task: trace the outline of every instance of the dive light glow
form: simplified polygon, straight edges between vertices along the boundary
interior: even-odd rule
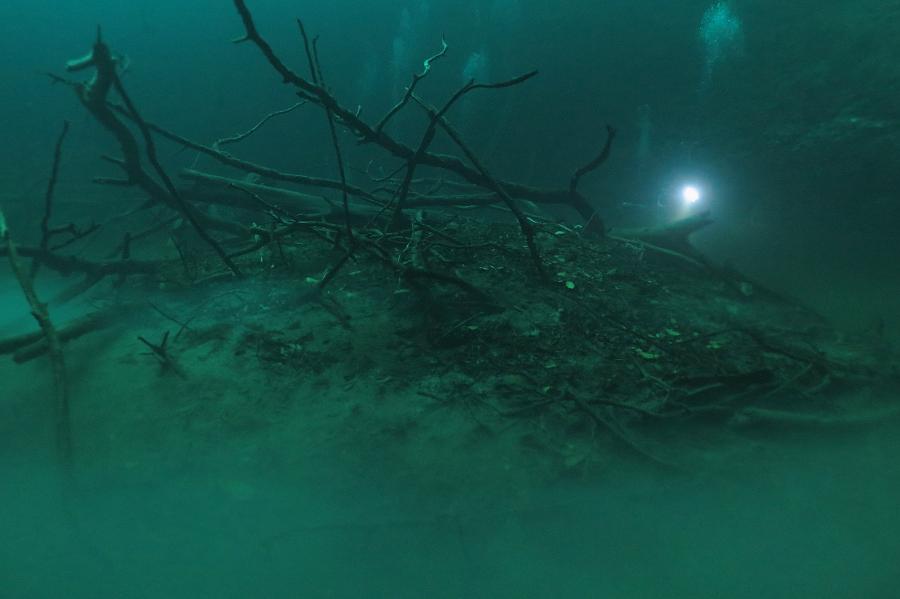
[[[681,190],[681,196],[683,200],[686,204],[693,204],[700,200],[701,196],[701,192],[699,188],[695,186],[691,185],[685,185]]]

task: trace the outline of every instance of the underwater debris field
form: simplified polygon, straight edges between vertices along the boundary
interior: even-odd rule
[[[376,446],[388,441],[410,459],[421,460],[431,439],[443,448],[485,445],[532,456],[538,478],[599,475],[619,459],[636,459],[665,468],[688,471],[726,465],[742,441],[853,429],[900,416],[896,406],[876,401],[897,389],[897,364],[884,339],[835,332],[818,314],[733,272],[712,267],[635,238],[593,238],[565,225],[543,223],[537,236],[551,281],[542,280],[532,271],[517,229],[500,223],[481,224],[460,216],[433,228],[422,218],[427,231],[406,251],[425,255],[445,273],[438,280],[398,279],[377,259],[361,257],[322,295],[316,285],[335,254],[314,235],[301,236],[242,258],[242,268],[255,272],[249,280],[212,282],[198,288],[185,278],[189,268],[179,260],[160,263],[156,275],[94,296],[90,313],[58,326],[64,339],[71,328],[78,337],[65,345],[68,361],[75,366],[71,382],[75,455],[93,445],[82,429],[116,436],[163,427],[155,435],[198,436],[195,443],[215,443],[216,436],[279,425],[285,414],[330,423],[317,435]],[[38,367],[42,341],[26,334],[0,345],[15,361]],[[40,406],[49,389],[26,376],[27,386],[13,394],[21,405]],[[399,234],[393,244],[410,243]]]
[[[66,494],[80,524],[70,535],[96,546],[76,561],[88,570],[106,561],[117,577],[136,576],[125,531],[141,538],[158,529],[149,546],[181,540],[190,547],[222,518],[220,534],[252,545],[225,555],[265,551],[270,563],[246,568],[272,573],[272,592],[294,575],[284,560],[295,554],[312,580],[338,566],[334,560],[377,547],[397,560],[382,570],[385,586],[405,559],[417,570],[407,588],[449,597],[472,592],[431,551],[449,552],[451,562],[492,564],[494,557],[472,557],[486,538],[504,548],[510,559],[552,530],[570,530],[576,516],[591,529],[605,519],[596,506],[671,527],[663,513],[702,504],[717,523],[723,504],[743,511],[747,480],[771,493],[786,463],[824,468],[803,453],[867,452],[867,469],[896,429],[897,364],[879,341],[837,334],[820,316],[733,273],[710,268],[624,237],[597,239],[565,226],[543,223],[536,235],[552,281],[542,282],[530,271],[528,253],[515,226],[456,217],[418,239],[430,263],[453,275],[441,282],[400,281],[378,258],[361,256],[323,295],[309,294],[334,252],[315,235],[300,235],[240,259],[248,279],[191,285],[181,259],[168,260],[155,275],[94,292],[95,329],[65,344],[70,380],[72,459]],[[10,477],[24,493],[39,483],[50,489],[46,507],[54,506],[52,407],[44,357],[20,364],[5,360],[4,440]],[[115,530],[93,521],[102,513],[118,514],[118,496],[141,495],[128,501],[139,514],[113,516]],[[511,562],[478,576],[506,587],[515,568]],[[452,581],[443,594],[420,577],[425,564],[437,568],[430,579]],[[416,559],[395,543],[429,544]],[[333,590],[340,596],[363,583],[352,576]],[[154,563],[153,568],[191,579],[174,564]],[[16,502],[20,525],[35,516]],[[787,504],[771,506],[770,519],[793,509]],[[288,496],[316,506],[290,510]],[[694,534],[708,534],[707,523],[694,522]],[[628,516],[623,531],[644,528]],[[163,357],[139,339],[157,347],[167,338]],[[320,552],[307,555],[300,547],[309,543]],[[575,547],[596,543],[576,536]]]

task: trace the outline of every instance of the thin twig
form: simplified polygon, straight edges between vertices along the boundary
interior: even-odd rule
[[[214,142],[212,147],[218,150],[222,145],[238,143],[252,135],[264,125],[268,121],[275,117],[287,114],[306,103],[305,101],[300,101],[287,108],[271,112],[266,115],[247,131],[230,137],[222,138]]]
[[[570,181],[569,188],[570,192],[574,194],[576,192],[578,184],[583,176],[598,168],[608,159],[611,149],[612,143],[616,135],[616,131],[611,125],[606,125],[607,137],[604,146],[598,155],[589,162],[575,171]]]
[[[168,351],[169,331],[165,331],[159,344],[152,343],[142,336],[138,336],[138,340],[148,347],[160,362],[163,369],[169,369],[181,378],[187,378],[185,373],[181,369],[175,362]]]
[[[415,89],[419,82],[429,74],[433,62],[439,59],[445,55],[448,49],[448,45],[442,35],[441,43],[442,47],[440,51],[424,60],[423,65],[423,71],[420,73],[414,73],[410,85],[408,86],[402,99],[395,104],[390,110],[375,126],[375,132],[381,132],[393,116],[395,116],[403,107],[407,105],[412,98]]]
[[[542,280],[546,278],[540,253],[534,238],[534,229],[524,214],[510,195],[491,174],[486,167],[464,141],[461,136],[440,113],[432,113],[432,118],[441,125],[444,130],[488,183],[489,187],[500,196],[505,204],[513,213],[525,238],[535,268],[538,275]],[[518,82],[525,81],[530,75],[518,78]],[[497,87],[505,87],[513,83],[496,84]],[[431,110],[427,105],[425,110]],[[494,86],[482,86],[492,88]]]
[[[335,118],[332,107],[326,103],[321,104],[325,111],[336,159],[339,178],[341,185],[342,201],[344,212],[346,231],[350,253],[355,247],[355,240],[352,228],[345,168],[342,154],[336,131]],[[302,37],[314,83],[318,86],[324,86],[321,67],[316,48],[316,40],[313,41],[313,49],[311,53],[308,38],[302,21],[297,19],[298,26]]]
[[[58,178],[59,167],[61,159],[62,146],[70,126],[69,121],[65,120],[63,124],[62,130],[57,139],[54,152],[50,176],[48,180],[45,196],[45,207],[44,214],[41,221],[41,237],[40,248],[45,251],[48,247],[52,233],[49,225],[52,215],[54,193]],[[37,274],[40,264],[39,259],[33,259],[31,265],[29,277],[33,281]]]

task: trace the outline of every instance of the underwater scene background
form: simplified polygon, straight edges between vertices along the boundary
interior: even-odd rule
[[[897,597],[900,544],[900,397],[900,239],[900,2],[889,0],[677,0],[537,0],[211,1],[6,0],[0,8],[0,238],[0,597]]]

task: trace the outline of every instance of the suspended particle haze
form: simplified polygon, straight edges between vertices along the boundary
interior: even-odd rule
[[[464,82],[474,79],[481,82],[487,82],[489,71],[487,54],[483,51],[477,51],[470,54],[462,70],[462,78]]]
[[[716,72],[722,68],[727,62],[742,55],[744,46],[743,24],[740,18],[733,10],[729,2],[716,2],[704,12],[699,28],[699,35],[704,54],[704,60],[701,84],[701,90],[708,89]]]
[[[395,93],[399,91],[404,84],[410,70],[410,37],[412,33],[412,18],[408,9],[404,7],[399,16],[399,21],[397,33],[392,40],[391,57],[392,88]]]
[[[513,28],[519,24],[523,17],[523,12],[519,0],[495,0],[492,5],[490,11],[490,17],[494,26],[503,29]]]
[[[653,126],[651,119],[651,107],[647,104],[643,104],[638,107],[636,124],[637,132],[636,160],[637,162],[636,167],[639,175],[643,175],[648,166],[651,156],[651,150]]]

